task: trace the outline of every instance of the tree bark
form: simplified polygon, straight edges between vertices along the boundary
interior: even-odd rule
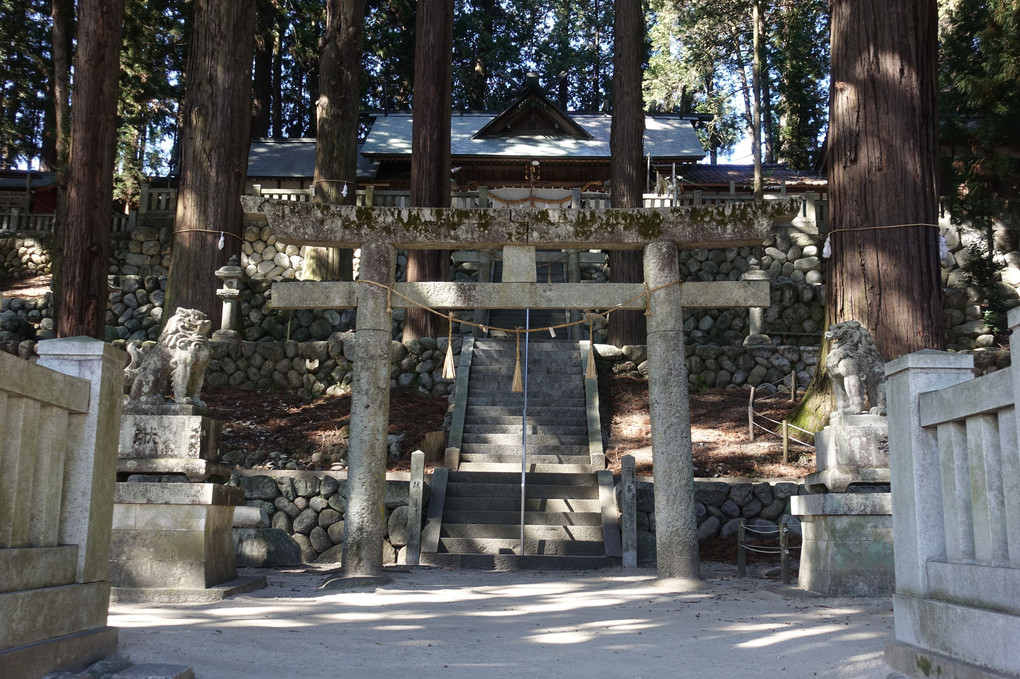
[[[416,23],[415,82],[413,105],[411,177],[410,196],[411,205],[417,207],[450,207],[450,125],[452,80],[453,0],[421,0],[418,4]],[[446,250],[431,251],[411,250],[408,254],[406,277],[409,282],[448,280],[450,252]],[[436,337],[447,334],[446,322],[422,309],[408,308],[405,313],[403,336],[405,340],[428,336]]]
[[[58,337],[85,336],[105,339],[105,318],[108,295],[107,268],[110,251],[110,222],[115,141],[119,56],[124,0],[82,0],[79,4],[81,33],[75,60],[74,117],[72,124],[66,225],[63,242],[64,260],[62,298],[57,319]]]
[[[243,220],[239,199],[245,183],[250,127],[249,110],[254,29],[254,0],[195,0],[192,40],[187,69],[187,88],[183,107],[182,158],[173,247],[163,317],[164,322],[180,307],[199,309],[212,317],[218,314],[220,303],[215,294],[218,282],[212,272],[226,264],[231,254],[238,254]],[[224,241],[223,251],[216,247],[222,236]],[[221,49],[225,45],[233,45],[233,49]]]
[[[314,199],[318,202],[333,204],[354,204],[356,199],[357,165],[357,142],[359,119],[361,59],[364,30],[365,0],[328,0],[326,7],[326,24],[320,46],[320,94],[317,104],[317,137],[314,179]],[[305,259],[305,280],[351,280],[353,276],[353,251],[349,249],[323,248],[306,248]]]
[[[614,18],[613,110],[610,145],[611,149],[612,207],[617,208],[638,208],[643,206],[643,148],[644,112],[641,89],[642,81],[641,63],[644,40],[644,19],[641,0],[616,0]],[[645,317],[641,311],[617,311],[609,315],[609,329],[608,342],[618,346],[644,344],[646,331]],[[638,283],[644,280],[641,250],[628,251],[610,250],[609,255],[610,270],[613,283]]]
[[[941,286],[937,222],[936,4],[934,0],[883,2],[876,0],[834,0],[832,7],[832,27],[829,150],[829,192],[832,255],[827,266],[826,325],[856,319],[869,330],[886,361],[923,348],[943,349]],[[822,411],[824,362],[819,360],[819,370],[793,420]],[[821,357],[828,351],[823,343]]]
[[[54,314],[58,319],[62,302],[63,260],[63,243],[67,213],[68,163],[70,151],[70,95],[71,91],[70,78],[71,57],[73,52],[74,14],[73,0],[52,0],[52,29],[54,129],[56,192],[54,242],[51,260],[51,288],[53,292]]]
[[[273,55],[275,40],[275,7],[270,1],[257,2],[255,50],[253,64],[250,136],[254,138],[263,138],[270,136],[271,107],[272,95]]]

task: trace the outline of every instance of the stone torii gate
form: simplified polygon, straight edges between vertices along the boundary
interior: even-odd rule
[[[389,413],[391,314],[387,307],[426,306],[435,309],[609,309],[614,308],[648,309],[647,330],[648,379],[653,456],[658,576],[676,581],[700,580],[682,308],[763,307],[770,305],[768,280],[679,283],[677,248],[713,248],[760,245],[776,220],[787,220],[797,213],[798,198],[679,208],[590,210],[408,208],[372,208],[288,202],[245,196],[242,201],[247,216],[267,220],[279,242],[289,244],[361,249],[359,282],[291,282],[273,284],[274,308],[357,308],[348,467],[350,487],[345,523],[342,563],[345,576],[374,576],[382,573],[386,448]],[[540,249],[643,249],[645,284],[536,283],[535,250]],[[394,262],[396,249],[504,249],[504,283],[394,283]],[[401,295],[389,295],[384,286],[390,286]]]

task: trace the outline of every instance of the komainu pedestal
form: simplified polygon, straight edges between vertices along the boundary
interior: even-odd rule
[[[895,591],[891,507],[891,496],[888,490],[889,474],[888,430],[885,416],[835,414],[831,424],[816,436],[816,472],[805,477],[805,485],[810,494],[791,498],[791,513],[800,519],[803,537],[798,584],[801,588],[822,594],[836,596],[885,595]]]
[[[886,484],[890,483],[887,420],[885,416],[859,414],[855,415],[833,415],[831,424],[816,435],[816,471],[806,477],[804,483],[809,493],[843,493],[855,485]]]

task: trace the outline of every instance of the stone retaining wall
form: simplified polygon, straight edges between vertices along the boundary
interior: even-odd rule
[[[800,521],[790,514],[790,497],[806,493],[801,481],[753,481],[737,479],[694,480],[699,542],[718,537],[736,537],[740,518],[745,519],[749,527],[765,530],[776,530],[781,522],[786,523],[792,534],[800,535]],[[639,562],[655,561],[655,519],[654,486],[652,482],[639,480],[636,484],[638,551]],[[620,507],[620,487],[617,483],[617,502]]]
[[[25,233],[11,236],[0,237],[0,277],[7,277],[20,279],[50,273],[51,271],[50,255],[52,248],[52,234],[33,234]]]
[[[784,345],[816,345],[823,329],[825,294],[819,235],[782,226],[760,248],[694,249],[679,252],[681,278],[690,281],[734,280],[756,264],[772,277],[771,303],[764,313],[764,332]],[[272,310],[270,284],[274,281],[302,278],[303,258],[299,248],[278,244],[269,227],[248,225],[244,229],[241,264],[249,276],[241,305],[242,332],[246,340],[324,340],[332,334],[352,329],[353,310]],[[162,293],[172,245],[172,216],[150,217],[126,234],[113,234],[110,268],[112,291],[109,300],[107,339],[153,340],[161,317]],[[942,276],[946,289],[943,318],[950,350],[993,348],[996,339],[984,319],[982,303],[987,291],[973,285],[965,268],[973,258],[971,246],[985,242],[982,232],[942,223],[949,251],[942,261]],[[740,309],[685,310],[685,328],[690,345],[739,346],[748,334],[748,312]],[[48,272],[51,235],[26,232],[0,238],[0,276],[22,277]],[[1009,307],[1020,305],[1020,256],[1013,231],[1003,228],[994,233],[1000,267],[994,287]],[[42,323],[49,316],[46,306],[16,309],[19,321],[8,314],[0,330],[13,334],[0,336],[9,351],[9,340],[34,340],[52,337],[52,323]],[[607,264],[584,264],[581,279],[595,283],[612,279]],[[477,280],[478,264],[464,262],[453,268],[452,279],[460,281]],[[605,323],[599,320],[595,327],[596,341],[605,341]],[[394,334],[398,333],[404,310],[394,311]],[[398,254],[398,280],[407,262],[405,253]],[[720,371],[693,367],[698,374]],[[998,366],[999,358],[987,363]]]
[[[762,388],[766,394],[771,386],[784,381],[788,385],[791,371],[796,371],[798,388],[804,388],[809,384],[817,365],[817,347],[800,347],[774,344],[748,346],[686,345],[688,380],[692,388],[715,388],[753,386]],[[644,346],[626,346],[622,348],[598,343],[595,347],[597,367],[600,374],[626,375],[639,378],[647,378],[646,350]]]
[[[304,561],[335,562],[340,560],[348,487],[345,473],[325,472],[243,470],[235,472],[230,484],[244,487],[247,505],[265,511],[264,522],[267,526],[282,529],[299,543]],[[777,528],[780,522],[786,522],[792,534],[799,534],[799,521],[789,513],[790,497],[804,493],[803,484],[791,481],[695,480],[695,493],[699,540],[735,536],[741,517],[751,526],[764,530]],[[388,479],[385,504],[387,534],[383,548],[385,563],[402,563],[407,539],[406,528],[409,481]],[[637,484],[637,521],[639,561],[648,562],[655,560],[655,517],[653,483],[639,480]],[[429,485],[427,476],[424,502],[427,507]]]
[[[281,390],[297,392],[309,399],[341,393],[347,390],[353,378],[354,333],[335,333],[324,341],[294,342],[211,342],[212,359],[206,373],[206,384],[212,387],[229,386],[247,390]],[[442,369],[449,339],[422,338],[404,343],[395,341],[391,342],[391,388],[414,390],[422,394],[440,397],[453,393],[454,380],[442,378]],[[453,352],[455,357],[460,355],[462,339],[456,335],[453,339]]]
[[[293,538],[301,548],[303,562],[340,563],[346,506],[349,495],[347,475],[324,472],[251,471],[235,471],[229,485],[244,487],[246,498],[246,505],[259,508],[264,513],[264,525],[281,529]],[[407,542],[407,513],[409,481],[387,480],[384,512],[387,528],[383,546],[384,563],[402,563]],[[427,476],[424,500],[427,501],[429,485]]]

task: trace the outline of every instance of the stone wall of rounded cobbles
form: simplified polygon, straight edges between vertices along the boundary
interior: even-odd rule
[[[796,372],[798,388],[806,388],[814,374],[817,364],[817,347],[803,347],[777,344],[742,346],[694,345],[689,343],[685,348],[687,358],[688,382],[694,388],[714,388],[754,386],[768,392],[772,385],[782,382],[788,384],[791,371]],[[600,374],[626,375],[641,378],[647,378],[646,348],[642,346],[626,346],[622,348],[598,343],[595,347],[597,367]]]
[[[51,273],[52,234],[17,234],[17,235],[0,237],[0,277],[6,277],[18,279]]]
[[[818,235],[790,227],[778,227],[761,248],[694,249],[679,252],[681,278],[688,281],[735,280],[754,265],[768,272],[772,280],[771,303],[763,315],[765,333],[785,346],[818,344],[824,323],[825,287]],[[241,306],[244,338],[249,341],[322,340],[334,333],[353,328],[354,310],[273,310],[270,285],[273,280],[301,279],[303,260],[297,247],[279,245],[268,226],[245,226],[241,265],[250,276]],[[112,236],[111,283],[117,289],[110,293],[107,339],[153,339],[161,317],[161,298],[172,245],[172,216],[144,216],[144,224]],[[983,369],[1000,367],[1004,359],[995,348],[997,339],[985,321],[983,303],[989,291],[974,285],[966,268],[974,256],[972,246],[985,244],[984,233],[944,222],[941,227],[949,250],[942,260],[942,276],[945,289],[943,318],[948,347],[953,350],[974,350]],[[741,309],[685,310],[688,345],[738,347],[749,332],[747,311]],[[23,277],[48,272],[51,235],[26,232],[0,238],[0,276]],[[993,284],[1008,308],[1020,304],[1020,258],[1016,230],[999,225],[993,238],[999,270]],[[41,307],[14,309],[18,319],[7,313],[0,338],[8,352],[12,341],[35,340],[52,336],[46,303]],[[607,263],[583,263],[581,279],[596,282],[612,280]],[[453,280],[476,280],[478,265],[465,262],[453,268]],[[742,369],[734,363],[735,370],[723,366],[698,370],[708,384],[713,373],[729,372],[731,377]],[[607,323],[599,317],[594,324],[596,341],[605,341]],[[394,310],[394,337],[399,334],[403,310]],[[406,253],[398,253],[398,280],[406,265]]]
[[[791,534],[800,535],[800,521],[790,514],[790,497],[806,493],[802,483],[786,481],[753,481],[734,479],[711,481],[695,479],[694,483],[695,491],[695,509],[699,541],[720,537],[736,537],[740,519],[746,520],[748,527],[760,530],[776,530],[781,522],[787,525]],[[638,551],[639,561],[648,562],[655,560],[655,520],[654,483],[638,480],[636,485]],[[616,489],[618,507],[621,487],[618,482]]]
[[[260,471],[235,471],[229,485],[244,487],[247,505],[264,512],[263,520],[269,527],[281,529],[293,538],[301,549],[304,562],[337,563],[341,560],[345,513],[349,495],[347,475],[324,472],[299,472],[277,471],[268,472]],[[386,484],[385,513],[386,533],[383,544],[383,563],[403,563],[407,540],[407,528],[408,482],[387,480]],[[423,501],[427,503],[429,485],[427,477]]]
[[[354,350],[353,332],[332,334],[327,340],[302,342],[210,342],[211,358],[204,383],[211,387],[229,386],[246,390],[280,390],[298,393],[309,399],[346,392],[353,378]],[[407,390],[438,397],[452,394],[455,380],[441,377],[448,344],[448,338],[422,338],[406,342],[391,341],[391,388]],[[453,336],[453,353],[456,360],[461,350],[462,338]],[[117,341],[114,346],[123,346],[125,342]]]

